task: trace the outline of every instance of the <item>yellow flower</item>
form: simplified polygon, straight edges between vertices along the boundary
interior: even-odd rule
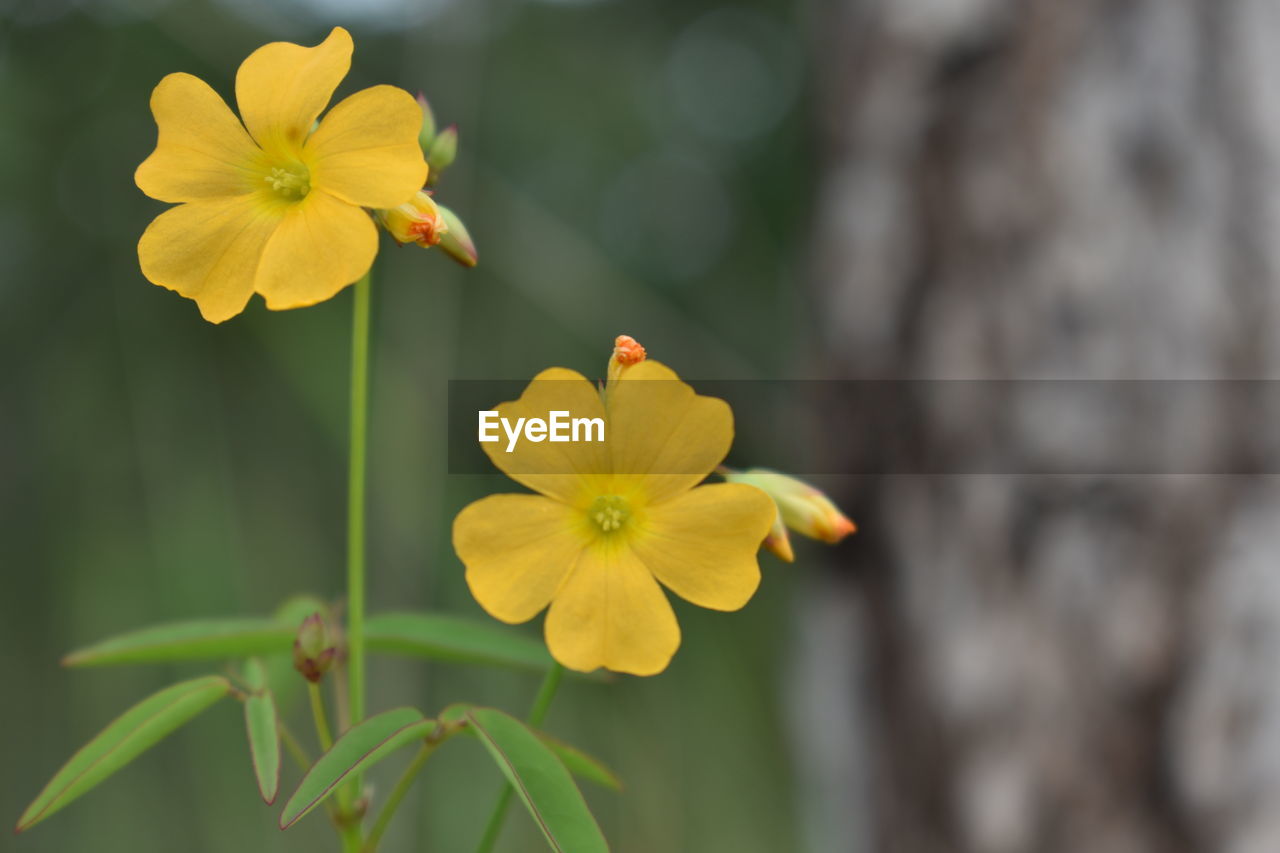
[[[156,149],[137,169],[134,181],[151,198],[179,204],[158,216],[143,233],[138,248],[141,271],[151,281],[196,301],[205,320],[219,323],[241,312],[254,292],[262,294],[269,309],[296,308],[326,300],[368,272],[377,250],[377,229],[365,208],[393,208],[411,199],[426,181],[427,167],[417,140],[423,113],[411,94],[391,86],[372,86],[340,101],[317,126],[316,121],[349,69],[353,45],[348,31],[336,27],[320,46],[309,48],[285,42],[270,43],[253,52],[238,69],[235,88],[243,125],[207,83],[187,73],[168,74],[154,90],[150,103],[159,131]]]
[[[496,494],[466,506],[454,521],[453,540],[473,595],[489,614],[509,624],[528,621],[549,605],[543,632],[552,655],[566,667],[585,672],[601,667],[640,676],[664,670],[681,642],[678,624],[660,584],[695,605],[725,611],[740,609],[752,597],[761,579],[756,555],[776,512],[770,498],[755,487],[732,484],[698,485],[728,453],[733,434],[732,413],[725,401],[698,395],[662,363],[611,364],[609,384],[603,395],[582,375],[560,367],[540,372],[518,400],[498,406],[499,415],[512,423],[519,417],[546,418],[553,411],[571,411],[573,418],[603,418],[605,442],[521,442],[509,453],[505,442],[481,445],[505,474],[540,494]]]

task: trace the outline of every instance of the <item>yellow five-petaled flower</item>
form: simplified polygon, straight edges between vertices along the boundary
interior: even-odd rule
[[[481,499],[465,508],[454,521],[453,540],[474,597],[494,617],[510,624],[528,621],[549,605],[543,632],[552,655],[563,665],[582,672],[600,668],[647,676],[664,670],[681,642],[679,626],[660,584],[695,605],[718,610],[738,610],[751,598],[761,579],[756,555],[776,513],[771,500],[756,487],[737,484],[698,485],[728,453],[733,434],[732,411],[723,400],[698,395],[662,363],[644,361],[610,372],[611,380],[603,395],[582,375],[559,367],[540,372],[518,400],[497,407],[502,418],[545,417],[552,411],[569,411],[576,417],[605,419],[605,442],[520,443],[509,454],[501,444],[483,444],[493,462],[507,475],[540,494],[500,494]]]
[[[349,69],[353,45],[348,31],[336,27],[320,45],[310,48],[282,42],[268,44],[251,53],[236,74],[235,93],[243,125],[208,84],[187,73],[168,74],[155,89],[150,103],[159,131],[156,149],[138,168],[134,179],[141,190],[157,200],[179,203],[153,220],[137,246],[143,274],[151,281],[195,300],[207,321],[220,322],[241,312],[254,292],[262,294],[269,309],[301,308],[327,299],[368,272],[378,248],[375,223],[363,208],[393,208],[412,199],[427,179],[427,167],[417,139],[422,120],[422,110],[410,94],[394,86],[372,86],[340,101],[317,126],[315,122]]]

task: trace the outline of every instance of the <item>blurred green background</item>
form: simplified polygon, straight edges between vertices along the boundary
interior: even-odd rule
[[[238,62],[267,40],[316,44],[335,23],[353,31],[357,54],[337,97],[383,81],[428,94],[442,123],[459,123],[463,150],[437,196],[464,216],[481,252],[480,268],[466,272],[437,254],[385,244],[375,272],[375,335],[370,484],[370,609],[430,608],[479,616],[447,538],[452,515],[471,498],[513,486],[496,477],[448,477],[444,433],[447,380],[527,377],[552,364],[601,375],[614,335],[628,332],[689,378],[777,378],[802,374],[805,306],[796,289],[810,180],[803,22],[789,3],[396,0],[259,2],[0,0],[0,602],[0,815],[11,821],[75,748],[140,696],[203,667],[60,670],[64,651],[131,627],[187,617],[266,613],[295,592],[341,595],[350,292],[312,309],[270,314],[256,297],[246,314],[216,328],[201,320],[194,304],[143,280],[134,254],[138,234],[163,207],[135,189],[131,174],[155,143],[148,93],[166,72],[191,71],[228,97]],[[742,613],[724,616],[676,603],[685,642],[662,677],[564,687],[546,728],[605,758],[627,782],[624,795],[589,789],[586,794],[618,851],[778,851],[798,848],[800,836],[785,735],[780,670],[792,617],[787,604],[802,571],[766,558],[763,590]],[[282,835],[254,789],[238,707],[219,706],[54,819],[2,847],[23,851],[315,850],[334,845],[319,816]],[[455,743],[438,754],[388,838],[386,850],[470,850],[499,788],[499,776],[474,744]],[[537,676],[375,659],[371,708],[471,700],[523,713],[536,690]],[[541,849],[529,818],[512,810],[501,850]],[[384,793],[402,763],[393,759],[372,775]]]

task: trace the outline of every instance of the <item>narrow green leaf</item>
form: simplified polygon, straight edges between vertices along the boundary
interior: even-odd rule
[[[304,777],[284,808],[279,822],[281,829],[287,829],[325,800],[350,773],[363,771],[401,747],[425,739],[438,724],[413,708],[399,708],[377,715],[350,729],[337,740],[331,749],[319,757]]]
[[[370,650],[464,663],[506,666],[543,671],[551,666],[553,660],[541,642],[516,631],[494,624],[451,615],[419,613],[390,613],[368,617],[365,626],[366,643]]]
[[[55,775],[21,816],[15,831],[22,832],[49,817],[123,767],[136,757],[231,691],[231,683],[219,676],[206,676],[177,684],[156,693],[129,709],[75,754]]]
[[[266,670],[257,659],[250,659],[245,665],[245,679],[253,691],[244,702],[244,709],[251,759],[259,790],[264,801],[269,805],[275,801],[279,786],[281,751],[277,712],[273,694],[267,684]]]
[[[622,784],[618,776],[602,762],[588,754],[543,732],[539,732],[538,736],[555,754],[569,771],[574,775],[615,791],[621,791]]]
[[[470,726],[514,788],[553,850],[565,853],[591,853],[608,850],[607,842],[568,771],[555,754],[533,731],[517,720],[495,709],[473,707],[465,714]]]
[[[149,627],[113,637],[68,654],[63,660],[65,666],[89,666],[205,659],[223,659],[288,652],[296,629],[272,618],[231,618],[198,620]]]

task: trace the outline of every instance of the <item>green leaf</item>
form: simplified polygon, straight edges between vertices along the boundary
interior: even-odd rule
[[[136,757],[231,691],[231,683],[219,676],[206,676],[177,684],[156,693],[131,708],[113,722],[79,751],[62,767],[21,816],[15,831],[22,832],[49,817],[126,765]]]
[[[225,659],[286,652],[290,649],[296,628],[271,618],[231,618],[198,620],[154,626],[113,637],[69,654],[62,660],[65,666],[91,666],[207,659]]]
[[[269,805],[275,801],[279,787],[281,751],[277,712],[273,694],[267,684],[266,670],[257,659],[250,659],[245,665],[245,679],[253,691],[244,702],[245,720],[253,769],[262,798]]]
[[[494,709],[472,707],[465,714],[472,729],[498,765],[534,819],[552,849],[566,853],[589,853],[608,850],[607,842],[568,771],[555,754],[532,730],[508,715]]]
[[[401,747],[424,739],[434,731],[438,724],[413,708],[399,708],[374,716],[351,728],[336,741],[331,749],[319,757],[304,777],[284,808],[279,824],[282,829],[287,829],[325,800],[350,773],[363,771]]]
[[[622,784],[618,776],[602,762],[588,754],[543,732],[539,732],[538,736],[552,751],[572,774],[615,791],[621,791]]]
[[[372,616],[365,621],[366,646],[371,650],[471,664],[487,664],[545,671],[552,665],[552,660],[543,643],[523,634],[495,624],[449,615],[418,613],[392,613]]]

